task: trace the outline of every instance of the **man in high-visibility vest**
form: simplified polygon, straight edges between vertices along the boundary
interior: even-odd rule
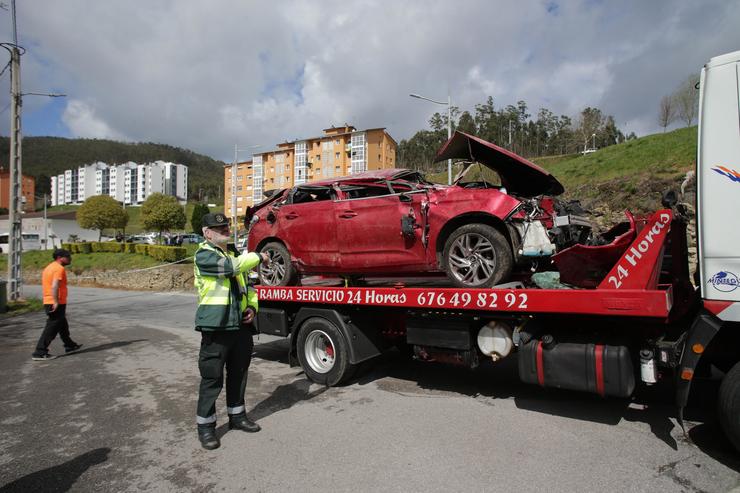
[[[204,241],[199,246],[194,260],[195,283],[198,293],[198,305],[195,321],[195,329],[201,332],[202,338],[198,362],[201,379],[196,417],[199,440],[203,448],[211,450],[220,447],[220,442],[216,432],[216,400],[223,386],[225,369],[227,411],[229,418],[229,428],[252,432],[257,432],[262,428],[247,417],[244,397],[253,346],[252,336],[258,304],[256,292],[249,286],[245,277],[247,272],[262,262],[270,262],[267,253],[258,254],[245,252],[238,256],[228,252],[226,246],[230,238],[228,220],[222,213],[209,213],[202,217]]]

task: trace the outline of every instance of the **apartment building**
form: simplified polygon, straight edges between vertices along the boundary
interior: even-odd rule
[[[21,184],[21,196],[22,210],[26,212],[33,212],[35,209],[35,180],[32,176],[22,175]],[[0,168],[0,208],[9,209],[10,197],[10,172]]]
[[[391,168],[396,166],[397,142],[382,128],[359,130],[352,126],[346,124],[341,127],[333,127],[323,130],[323,135],[311,138],[278,144],[276,149],[265,152],[254,154],[251,161],[237,163],[235,180],[232,184],[233,164],[224,166],[225,189],[225,210],[227,217],[232,217],[232,204],[237,216],[243,216],[247,207],[260,202],[265,198],[265,192],[316,181],[345,176],[372,170]]]
[[[159,193],[175,196],[183,205],[187,199],[187,167],[181,164],[160,161],[144,164],[129,162],[118,165],[109,165],[103,162],[97,162],[68,170],[61,174],[51,177],[51,205],[74,204],[82,204],[86,198],[96,195],[108,195],[126,205],[140,205],[150,194]]]

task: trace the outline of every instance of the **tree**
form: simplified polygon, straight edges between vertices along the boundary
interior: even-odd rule
[[[158,193],[154,193],[145,200],[141,207],[141,219],[143,224],[146,229],[158,231],[160,239],[163,231],[173,229],[183,229],[186,222],[185,214],[182,207],[175,197]]]
[[[672,96],[675,101],[677,114],[680,119],[689,127],[692,123],[698,112],[698,91],[695,89],[698,82],[698,76],[692,74],[683,82]]]
[[[106,228],[125,228],[128,221],[128,215],[119,202],[107,195],[97,195],[89,198],[81,205],[76,214],[78,224],[83,228],[97,230],[99,231],[99,241],[102,235],[102,230]]]
[[[202,203],[196,203],[192,212],[190,224],[193,232],[200,234],[202,231],[202,219],[204,215],[209,213],[210,211],[207,205]]]
[[[660,100],[658,120],[660,125],[663,129],[664,133],[666,129],[675,119],[676,117],[676,108],[673,96],[665,96]]]
[[[457,130],[470,134],[476,134],[476,127],[475,122],[472,116],[468,111],[464,111],[461,115],[457,126]]]

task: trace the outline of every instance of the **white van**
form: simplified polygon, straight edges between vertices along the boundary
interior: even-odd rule
[[[37,250],[41,250],[42,246],[40,236],[38,233],[22,233],[22,251]],[[9,235],[8,233],[0,233],[0,253],[7,254],[9,251],[9,247],[8,243]]]

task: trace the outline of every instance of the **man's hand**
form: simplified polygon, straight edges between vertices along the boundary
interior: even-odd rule
[[[266,252],[260,252],[261,259],[262,263],[267,264],[269,265],[270,261],[270,257],[268,253]]]
[[[242,322],[244,325],[248,325],[252,323],[253,323],[255,315],[255,310],[251,307],[247,307],[247,308],[243,315]]]
[[[59,305],[57,302],[54,302],[50,311],[51,312],[52,312],[56,311]]]

